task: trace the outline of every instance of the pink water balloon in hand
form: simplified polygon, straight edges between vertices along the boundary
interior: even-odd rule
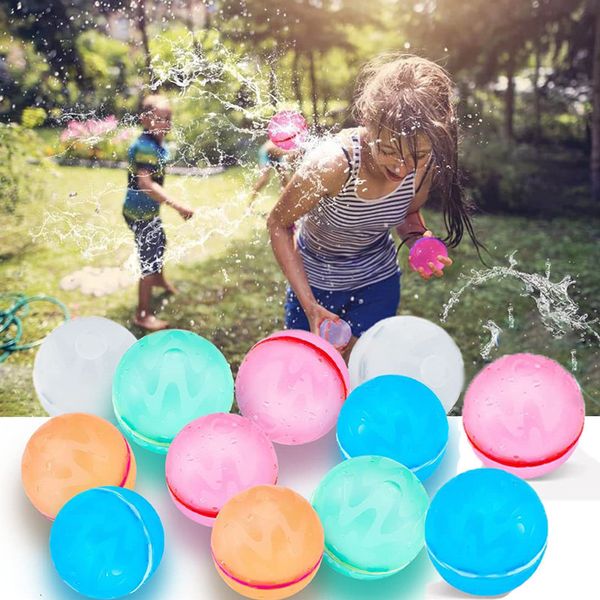
[[[433,263],[437,270],[443,270],[445,265],[438,260],[438,256],[448,257],[448,252],[446,246],[439,238],[431,237],[422,237],[415,242],[411,248],[409,254],[409,264],[413,271],[417,271],[423,267],[425,275],[431,275],[433,272],[429,266],[429,262]]]
[[[463,424],[469,440],[478,456],[486,466],[500,468],[524,478],[538,477],[552,471],[566,461],[574,451],[583,430],[585,415],[585,406],[580,387],[574,377],[558,363],[544,356],[523,353],[503,356],[487,366],[475,376],[465,395],[463,410]]]
[[[267,131],[269,139],[277,146],[284,150],[293,150],[299,147],[304,140],[308,130],[307,122],[300,112],[292,111],[281,111],[272,117],[269,123]]]

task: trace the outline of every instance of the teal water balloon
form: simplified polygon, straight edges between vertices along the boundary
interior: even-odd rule
[[[52,526],[50,534],[50,552],[53,563],[59,575],[66,584],[79,593],[91,598],[102,599],[120,598],[136,591],[153,575],[161,560],[164,549],[164,532],[159,516],[151,505],[141,496],[132,490],[108,486],[90,489],[75,496],[60,510]]]
[[[335,570],[347,576],[359,579],[376,579],[393,575],[411,563],[424,546],[424,527],[429,498],[421,482],[408,468],[389,458],[378,456],[362,456],[345,461],[333,468],[320,483],[313,496],[312,503],[322,522],[325,535],[325,561]]]
[[[505,594],[522,584],[532,575],[539,565],[545,552],[548,533],[548,522],[542,502],[531,486],[516,476],[499,469],[482,468],[465,472],[453,478],[438,490],[430,505],[425,524],[426,545],[431,559],[438,572],[450,585],[466,593],[485,596]]]
[[[429,387],[413,378],[399,375],[383,375],[364,382],[352,391],[342,407],[337,424],[337,438],[340,449],[345,458],[367,455],[386,456],[408,467],[421,481],[432,474],[443,458],[447,447],[449,430],[446,413],[439,399]]]
[[[167,330],[151,334],[139,340],[124,354],[117,368],[113,383],[113,404],[118,423],[129,438],[139,445],[155,452],[166,454],[170,443],[181,429],[190,422],[200,417],[217,412],[229,412],[233,403],[233,377],[226,359],[216,346],[204,338],[192,332],[180,330]]]

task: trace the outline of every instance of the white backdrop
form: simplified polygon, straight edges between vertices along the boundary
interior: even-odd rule
[[[573,598],[579,600],[598,598],[600,587],[600,567],[598,545],[600,538],[600,417],[588,417],[579,446],[569,461],[555,472],[531,482],[544,503],[549,521],[548,550],[539,568],[530,580],[507,596],[512,600],[544,600]],[[0,532],[0,597],[12,600],[71,600],[83,598],[62,583],[52,567],[48,549],[49,524],[29,503],[20,484],[20,464],[22,452],[30,436],[46,419],[38,418],[0,417],[0,453],[2,464],[0,471]],[[136,490],[146,497],[159,512],[165,528],[165,556],[154,577],[131,598],[135,600],[229,600],[241,598],[223,583],[212,566],[209,546],[210,530],[187,519],[176,509],[169,497],[164,482],[164,458],[135,447],[138,469]],[[357,581],[343,577],[323,564],[315,580],[295,598],[299,600],[432,600],[473,598],[453,589],[439,578],[424,550],[408,568],[391,578],[372,582]],[[340,460],[333,432],[323,439],[308,445],[292,447],[276,446],[280,467],[279,483],[290,487],[309,498],[324,474]],[[448,451],[439,469],[425,484],[431,496],[446,481],[457,473],[480,466],[465,437],[460,417],[450,417],[450,441]]]

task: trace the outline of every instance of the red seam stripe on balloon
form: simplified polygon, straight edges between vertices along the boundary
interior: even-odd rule
[[[267,342],[272,342],[276,340],[284,340],[302,344],[314,350],[326,359],[330,366],[334,368],[342,384],[345,399],[348,395],[348,391],[343,374],[338,366],[329,354],[324,350],[308,341],[291,336],[282,335],[275,338],[266,338],[258,342],[254,347],[254,348]]]
[[[522,460],[518,460],[506,458],[501,458],[494,455],[481,449],[479,445],[473,440],[463,422],[463,427],[470,442],[481,454],[493,461],[510,467],[521,468],[541,466],[556,461],[573,449],[578,442],[583,431],[583,425],[572,443],[563,450],[546,458],[530,462],[526,462]]]
[[[265,590],[271,590],[280,589],[291,586],[304,580],[315,572],[319,567],[322,560],[322,555],[315,565],[307,572],[305,574],[298,577],[285,583],[275,584],[252,584],[236,577],[230,574],[216,559],[213,549],[211,547],[211,553],[215,564],[223,574],[237,583],[251,588]]]
[[[180,497],[174,490],[171,486],[169,481],[170,480],[166,479],[166,483],[169,491],[175,499],[185,507],[185,508],[198,515],[210,518],[216,518],[220,511],[211,509],[204,509],[193,506],[180,498]],[[276,477],[272,485],[276,485],[278,481],[278,477]]]
[[[132,451],[127,441],[123,435],[123,439],[125,443],[127,452],[127,462],[124,475],[122,479],[121,483],[119,483],[119,487],[124,487],[127,480],[129,476],[131,467],[132,457],[131,455]]]

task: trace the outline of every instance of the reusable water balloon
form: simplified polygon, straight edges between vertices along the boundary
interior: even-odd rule
[[[298,148],[305,138],[308,129],[306,120],[299,112],[293,111],[281,111],[272,117],[267,128],[268,137],[275,145],[284,150],[292,150]]]
[[[111,395],[112,380],[117,366],[125,351],[136,342],[135,336],[122,326],[108,319],[100,317],[81,317],[66,321],[51,332],[42,343],[36,355],[33,370],[33,381],[36,392],[42,406],[51,416],[72,412],[82,412],[91,413],[109,419],[113,418]]]
[[[239,494],[227,502],[217,516],[211,538],[211,547],[214,563],[220,576],[232,589],[246,597],[263,600],[275,600],[291,596],[306,587],[316,574],[322,560],[323,548],[323,529],[317,515],[307,500],[289,488],[270,486],[256,486]]]
[[[345,320],[341,319],[337,322],[330,319],[324,319],[319,326],[319,335],[331,344],[338,349],[343,349],[350,341],[352,334],[351,327]]]
[[[166,453],[173,438],[186,424],[199,417],[216,412],[229,412],[233,402],[233,380],[230,368],[224,356],[211,342],[192,332],[180,330],[167,330],[154,333],[141,339],[127,351],[118,365],[113,384],[113,399],[115,414],[120,425],[128,437],[143,447],[159,453]]]
[[[202,417],[185,426],[172,442],[166,458],[166,481],[171,496],[179,510],[194,521],[211,527],[222,506],[231,498],[243,490],[261,484],[275,484],[277,480],[278,462],[272,443],[261,430],[249,420],[236,414],[218,413]]]
[[[441,270],[446,266],[438,260],[438,256],[448,257],[448,252],[446,246],[440,239],[432,237],[422,237],[417,240],[410,249],[409,256],[409,264],[412,269],[417,272],[419,268],[423,268],[426,275],[431,275],[433,272],[429,266],[429,262],[433,263],[436,269]]]
[[[448,440],[448,419],[439,399],[427,386],[409,377],[394,375],[385,375],[366,381],[352,391],[341,409],[337,425],[337,441],[345,458],[367,455],[386,456],[408,467],[421,481],[433,473],[444,455]]]
[[[36,509],[49,519],[54,519],[63,505],[75,495],[90,488],[107,485],[134,488],[136,476],[136,464],[134,455],[127,441],[118,429],[108,421],[93,415],[72,413],[51,418],[32,434],[24,450],[21,469],[23,486],[26,494]]]
[[[367,330],[358,340],[352,351],[349,362],[350,381],[352,389],[369,379],[386,374],[396,374],[411,377],[427,385],[437,396],[448,413],[458,399],[463,387],[464,379],[464,365],[460,350],[452,338],[444,329],[428,320],[412,316],[395,316],[380,321]]]
[[[348,393],[348,371],[340,353],[321,337],[305,331],[287,330],[273,334],[259,342],[250,350],[240,366],[236,380],[236,398],[241,413],[254,422],[275,442],[283,444],[298,444],[307,443],[322,437],[334,427],[341,407]]]
[[[536,570],[545,552],[548,532],[548,524],[544,507],[534,490],[525,482],[509,473],[496,469],[482,469],[466,471],[447,482],[435,495],[428,510],[425,526],[426,545],[433,564],[442,577],[452,586],[464,592],[477,595],[499,595],[509,592],[526,581]]]
[[[325,534],[325,561],[338,572],[357,579],[375,579],[389,576],[403,569],[419,554],[424,544],[424,525],[428,502],[427,493],[418,478],[405,466],[389,458],[378,456],[362,456],[344,461],[329,472],[320,483],[313,496],[312,503],[322,522]]]
[[[585,419],[585,405],[580,388],[575,378],[558,363],[546,357],[532,354],[515,354],[501,357],[481,370],[470,384],[464,397],[463,420],[465,431],[477,455],[486,465],[501,468],[521,477],[528,478],[541,476],[553,470],[566,461],[573,452],[582,433]]]
[[[161,560],[164,547],[164,533],[160,519],[153,507],[140,495],[132,491],[108,486],[91,489],[75,496],[59,512],[50,532],[50,554],[56,570],[65,583],[79,593],[92,598],[103,599],[119,598],[136,591],[153,575]]]

